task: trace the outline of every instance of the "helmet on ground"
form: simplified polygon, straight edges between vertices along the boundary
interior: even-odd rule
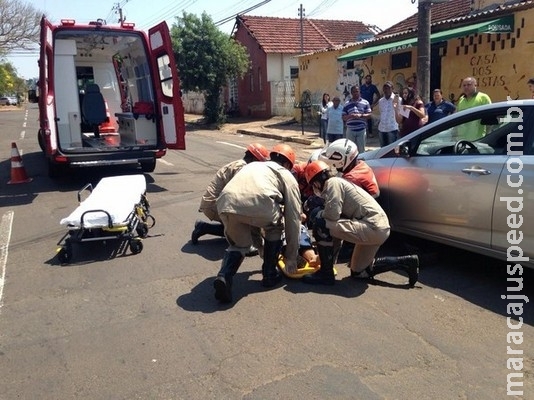
[[[291,163],[291,167],[295,164],[296,158],[294,150],[288,145],[286,144],[276,144],[272,149],[270,153],[270,155],[271,159],[275,158],[278,154],[284,157]]]
[[[329,171],[330,167],[330,166],[323,161],[319,160],[315,161],[313,161],[307,165],[305,171],[304,171],[307,182],[310,183],[324,172],[325,172]]]
[[[318,149],[311,153],[311,154],[308,160],[308,164],[314,161],[320,160],[319,159],[321,154],[323,150],[324,149]]]
[[[258,143],[252,143],[246,146],[247,151],[251,153],[258,161],[265,161],[269,160],[269,152],[266,147]]]
[[[333,142],[323,150],[319,158],[320,160],[324,161],[335,168],[339,170],[344,171],[358,155],[358,151],[357,147],[355,143],[348,139],[342,138],[344,139],[338,139]]]

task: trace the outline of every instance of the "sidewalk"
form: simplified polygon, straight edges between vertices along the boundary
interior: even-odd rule
[[[324,147],[324,142],[318,135],[319,126],[302,125],[290,117],[273,117],[266,120],[254,120],[246,118],[230,118],[226,124],[220,128],[223,131],[238,134],[248,135],[276,139],[282,141],[299,143],[314,148],[320,148]],[[373,138],[367,138],[366,149],[371,150],[379,146],[378,137],[376,133]],[[200,124],[202,120],[202,116],[186,114],[185,119],[187,123],[196,124]]]

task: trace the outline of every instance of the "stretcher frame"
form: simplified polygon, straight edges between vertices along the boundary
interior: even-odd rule
[[[145,192],[139,194],[139,201],[133,204],[133,208],[124,221],[116,222],[108,211],[101,208],[89,209],[81,213],[79,223],[67,223],[67,231],[57,244],[57,257],[62,264],[67,264],[71,262],[73,257],[73,246],[89,242],[113,240],[118,240],[127,243],[132,254],[139,254],[143,249],[143,245],[142,240],[148,236],[149,229],[155,225],[155,219],[150,213],[150,206]],[[78,203],[81,207],[83,194],[89,192],[86,201],[93,192],[93,187],[90,182],[77,192]],[[105,215],[105,223],[97,224],[93,222],[89,224],[89,219],[98,215],[101,221]],[[126,253],[126,247],[123,247],[123,253]]]

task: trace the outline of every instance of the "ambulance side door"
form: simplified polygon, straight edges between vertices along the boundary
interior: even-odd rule
[[[149,30],[149,43],[151,54],[151,60],[153,68],[157,75],[154,81],[158,111],[161,118],[162,138],[169,149],[174,149],[185,150],[185,130],[184,109],[181,95],[180,82],[174,56],[169,30],[166,22],[162,22]]]

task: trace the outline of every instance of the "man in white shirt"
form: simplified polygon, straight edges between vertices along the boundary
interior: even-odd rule
[[[383,147],[397,140],[399,130],[399,126],[396,119],[396,108],[398,107],[399,101],[398,97],[393,92],[393,85],[391,81],[386,81],[383,86],[383,96],[378,100],[378,105],[380,116],[378,127],[380,145]]]
[[[335,140],[343,138],[344,122],[342,116],[343,108],[340,104],[340,99],[338,95],[333,98],[333,105],[329,106],[327,110],[327,115],[328,121],[325,142],[326,144],[333,143]]]

